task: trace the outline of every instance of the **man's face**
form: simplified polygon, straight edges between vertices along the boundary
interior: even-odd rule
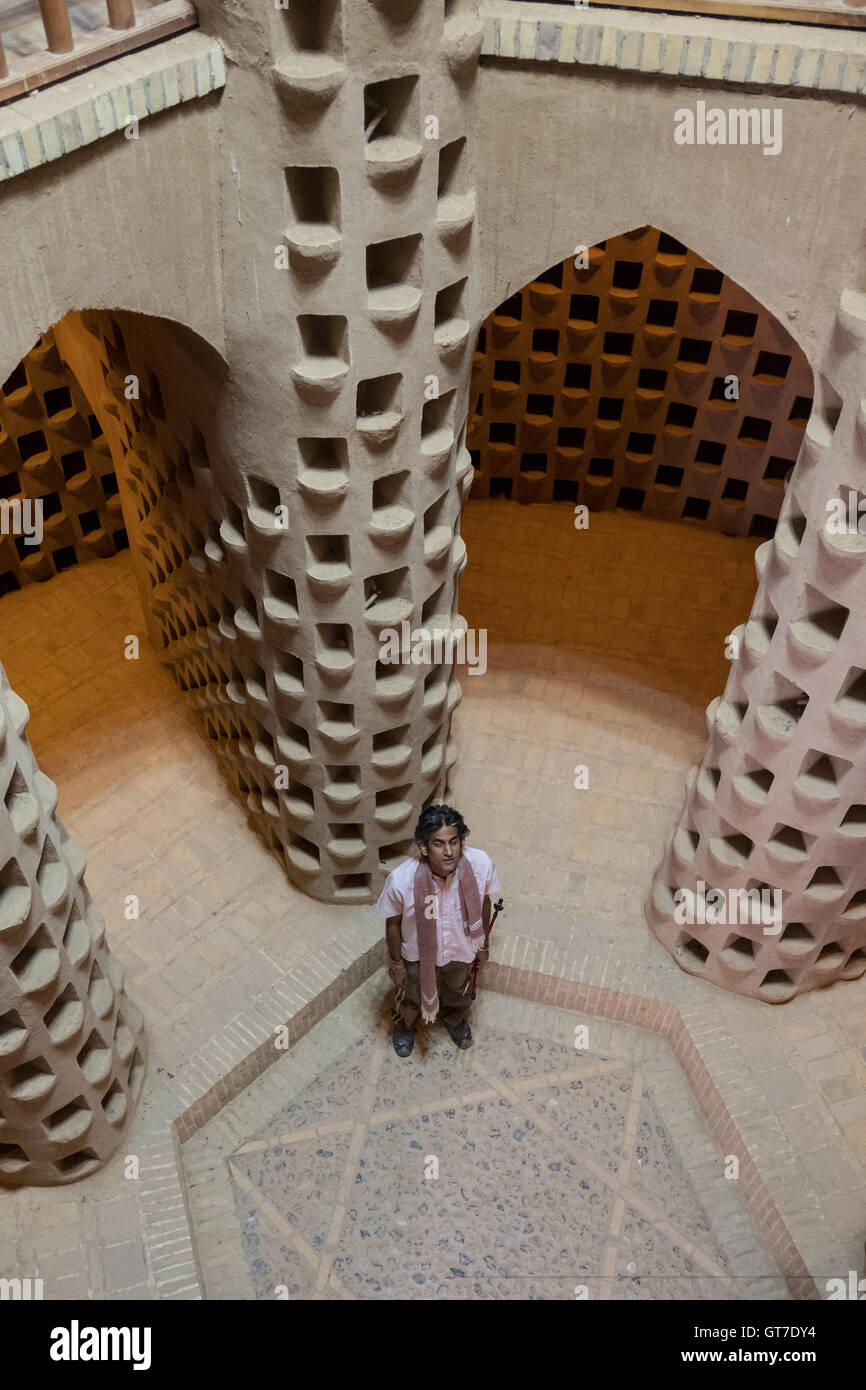
[[[441,877],[445,877],[455,870],[462,855],[462,846],[457,828],[453,826],[445,826],[434,832],[428,844],[426,857],[423,846],[421,852],[427,859],[432,872]]]

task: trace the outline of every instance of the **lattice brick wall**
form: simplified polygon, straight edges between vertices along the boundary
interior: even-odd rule
[[[622,507],[662,519],[696,521],[730,534],[767,537],[773,533],[786,479],[796,459],[811,406],[812,374],[805,357],[787,331],[749,294],[682,244],[649,226],[589,248],[589,268],[576,271],[573,257],[553,267],[497,308],[480,330],[473,376],[473,412],[467,439],[476,469],[471,496],[504,496],[522,502],[559,500],[584,503],[591,509]],[[739,399],[725,399],[725,377],[738,376]]]
[[[48,330],[0,389],[0,500],[41,502],[43,529],[41,544],[31,545],[24,534],[13,534],[14,513],[7,507],[8,522],[0,528],[0,596],[29,582],[45,580],[73,565],[112,555],[127,545],[114,468],[107,442],[83,391],[61,357],[52,331]]]

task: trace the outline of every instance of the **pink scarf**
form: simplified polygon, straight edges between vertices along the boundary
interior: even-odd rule
[[[437,931],[436,915],[439,900],[434,887],[433,876],[426,860],[420,860],[414,879],[414,905],[420,963],[420,983],[422,1016],[425,1023],[432,1023],[438,1014],[439,1000],[436,981]],[[484,937],[481,901],[476,878],[469,862],[464,853],[459,860],[457,869],[459,893],[465,933],[476,950],[483,949]]]

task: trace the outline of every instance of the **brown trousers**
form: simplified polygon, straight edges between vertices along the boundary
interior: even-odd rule
[[[436,969],[436,977],[440,1003],[438,1019],[453,1029],[465,1020],[472,1004],[470,976],[472,963],[454,961]],[[421,1014],[420,973],[420,962],[404,961],[406,980],[403,996],[397,1007],[404,1030],[414,1032]]]

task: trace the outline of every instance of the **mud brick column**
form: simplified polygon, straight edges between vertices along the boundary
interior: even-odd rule
[[[690,774],[684,809],[666,856],[656,874],[646,914],[654,932],[682,967],[732,991],[777,1003],[839,979],[857,979],[866,969],[866,636],[860,617],[866,604],[866,533],[833,534],[827,502],[833,499],[866,503],[862,482],[866,419],[862,402],[866,380],[866,295],[844,292],[800,455],[789,481],[776,532],[755,554],[760,584],[748,622],[737,630],[742,645],[723,694],[708,707],[708,742],[702,763]],[[780,934],[767,934],[761,924],[678,925],[673,917],[676,888],[695,889],[700,879],[721,890],[770,887],[782,889],[783,922]]]
[[[202,582],[221,615],[212,650],[230,675],[219,715],[234,731],[223,743],[256,824],[284,860],[291,880],[317,899],[367,902],[379,891],[384,874],[406,855],[422,803],[442,793],[455,750],[449,743],[450,716],[461,695],[451,665],[380,664],[381,633],[402,624],[447,629],[457,624],[457,583],[466,559],[457,524],[473,471],[464,440],[473,341],[480,315],[475,302],[475,203],[469,138],[482,25],[470,4],[293,0],[288,9],[270,7],[242,31],[216,7],[202,6],[202,21],[224,40],[232,66],[225,146],[226,355],[231,379],[217,417],[202,427],[207,458],[189,456],[213,527],[202,557]]]
[[[55,815],[57,793],[53,783],[39,770],[25,734],[28,708],[12,691],[0,667],[0,903],[0,1186],[47,1185],[69,1183],[96,1170],[115,1152],[131,1117],[144,1077],[146,1050],[140,1013],[124,993],[122,971],[106,945],[104,923],[84,883],[85,858]]]

